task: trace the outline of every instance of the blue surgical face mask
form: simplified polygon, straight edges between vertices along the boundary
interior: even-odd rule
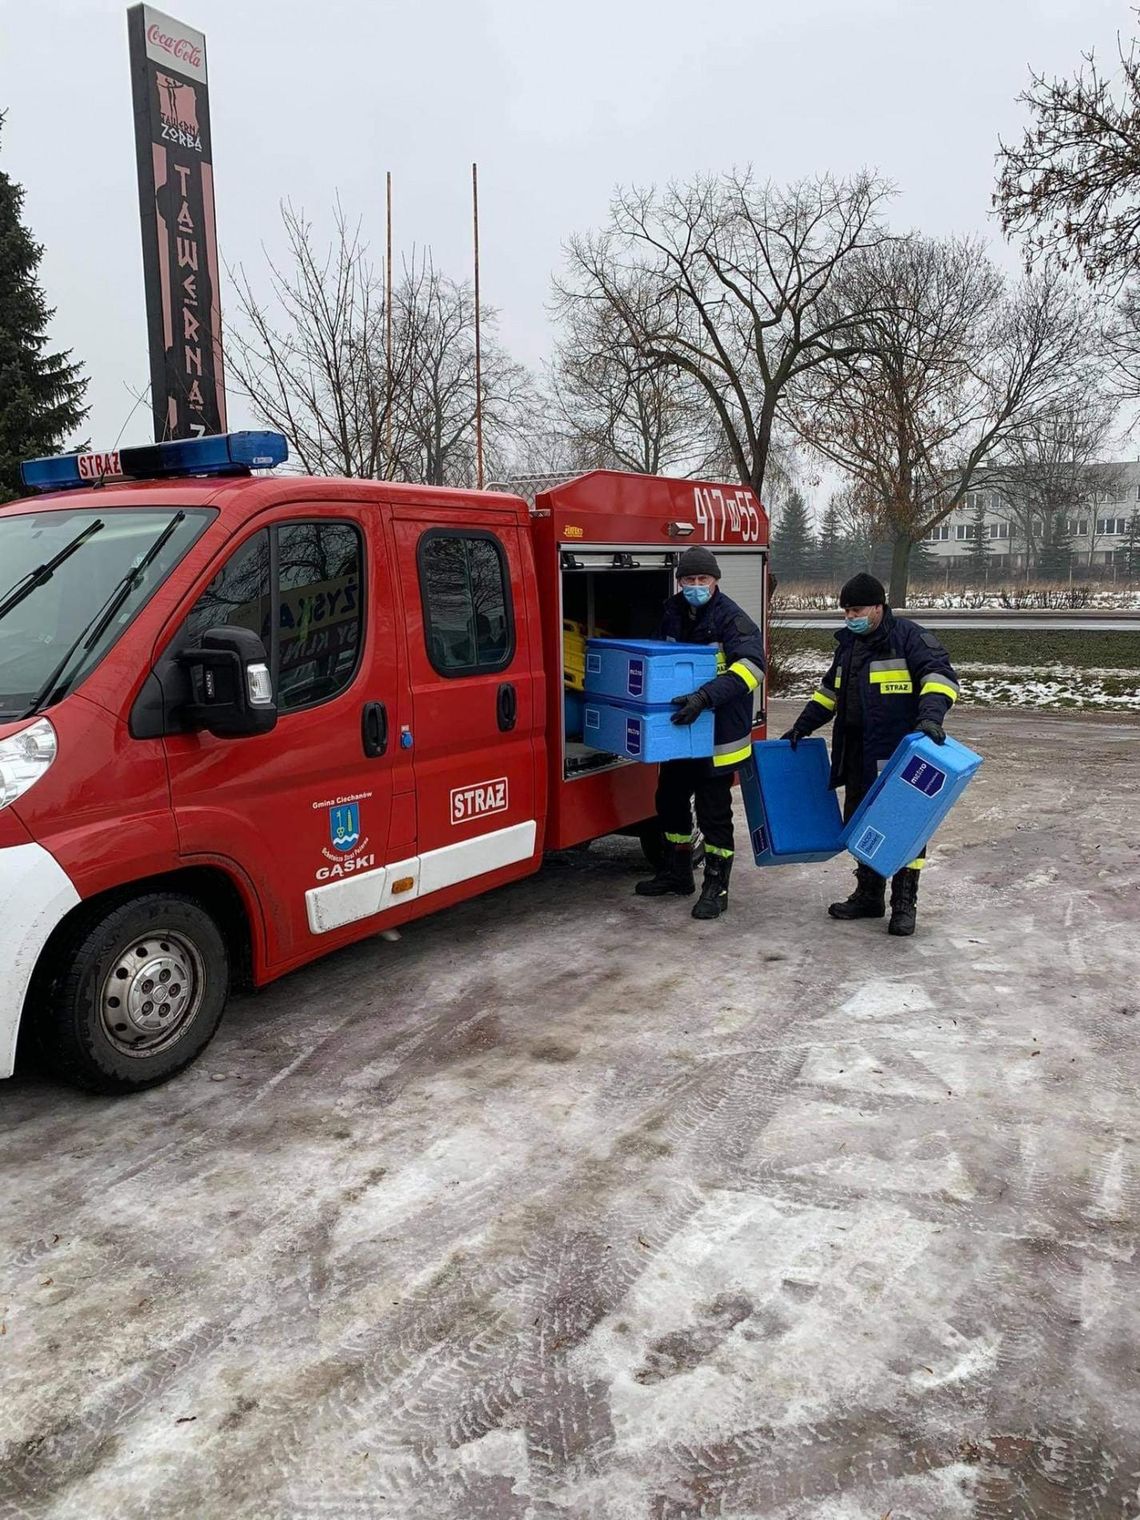
[[[846,620],[846,626],[848,630],[858,635],[863,635],[869,632],[871,628],[871,622],[870,618],[866,616]]]
[[[710,588],[702,586],[687,586],[682,588],[683,594],[687,602],[694,607],[706,605],[711,598],[712,593]]]

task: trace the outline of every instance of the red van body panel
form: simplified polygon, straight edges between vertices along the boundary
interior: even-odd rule
[[[581,545],[678,552],[689,541],[727,548],[766,548],[768,519],[750,490],[597,471],[539,496],[534,511],[519,497],[382,482],[294,477],[165,480],[72,491],[0,507],[0,514],[75,508],[207,507],[214,515],[197,540],[82,685],[45,712],[58,735],[58,757],[40,780],[0,816],[0,847],[37,843],[59,864],[82,900],[190,866],[223,872],[239,893],[250,921],[254,980],[262,984],[326,952],[533,872],[547,848],[561,848],[637,824],[654,814],[655,768],[627,763],[570,781],[562,773],[562,555]],[[235,550],[265,526],[327,520],[352,524],[364,545],[363,646],[352,683],[326,702],[281,715],[273,733],[230,741],[196,733],[133,738],[130,717],[144,685],[196,602]],[[424,545],[449,536],[493,540],[509,585],[512,625],[501,668],[457,678],[428,646],[419,567]],[[361,751],[361,710],[366,702],[385,705],[390,739],[382,757],[366,759]],[[328,832],[338,807],[353,807],[361,840],[342,856]],[[362,914],[350,894],[375,888],[376,903]],[[0,740],[27,725],[0,723]],[[337,913],[361,914],[340,924]]]

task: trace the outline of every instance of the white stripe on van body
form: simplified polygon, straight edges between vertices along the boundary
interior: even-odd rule
[[[531,820],[427,852],[422,855],[307,890],[306,905],[309,926],[312,934],[322,934],[479,876],[533,857],[537,835],[537,821]],[[396,885],[405,887],[396,893]]]

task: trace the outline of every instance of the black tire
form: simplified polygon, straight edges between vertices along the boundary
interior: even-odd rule
[[[80,912],[50,951],[53,970],[33,1011],[35,1042],[43,1065],[58,1080],[94,1093],[119,1094],[143,1090],[165,1082],[190,1065],[212,1039],[224,1012],[230,985],[229,957],[224,936],[210,913],[195,900],[175,893],[156,892],[98,910]],[[122,1009],[120,1022],[111,1005]],[[120,982],[127,998],[118,997]]]

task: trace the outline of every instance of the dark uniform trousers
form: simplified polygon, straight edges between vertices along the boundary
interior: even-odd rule
[[[656,796],[656,811],[667,840],[676,843],[688,842],[692,834],[693,820],[691,801],[695,801],[697,823],[704,837],[705,843],[715,854],[732,855],[733,835],[732,769],[719,768],[708,758],[669,761],[661,765]]]

